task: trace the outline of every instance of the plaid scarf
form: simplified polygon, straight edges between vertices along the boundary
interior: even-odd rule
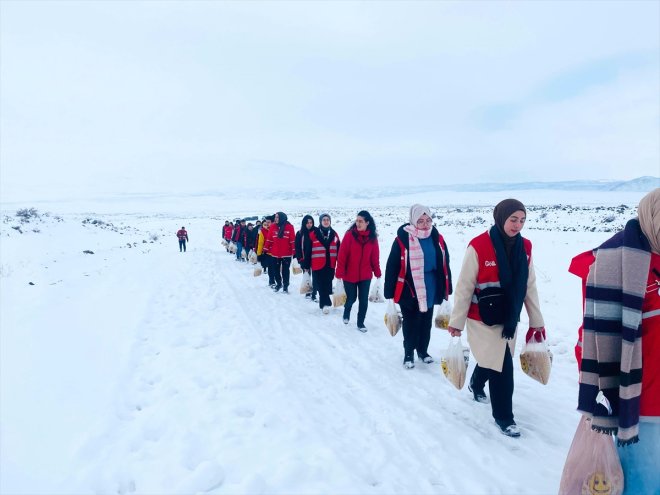
[[[642,358],[641,311],[651,259],[650,246],[640,227],[639,220],[633,219],[628,222],[624,230],[615,235],[595,250],[595,261],[587,277],[583,341],[583,356],[580,376],[578,409],[592,418],[592,428],[602,433],[617,435],[619,446],[637,443],[642,373]]]
[[[418,301],[419,311],[423,313],[428,312],[427,295],[424,277],[424,253],[419,240],[427,238],[431,235],[432,229],[426,231],[418,229],[411,225],[406,225],[403,230],[409,233],[409,252],[408,256],[411,268],[411,274]]]

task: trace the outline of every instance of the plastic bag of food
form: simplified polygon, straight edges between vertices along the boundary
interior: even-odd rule
[[[344,305],[347,299],[343,283],[341,279],[336,279],[332,297],[333,307],[339,307]]]
[[[452,337],[444,356],[441,359],[441,365],[443,373],[448,380],[459,390],[461,390],[465,382],[467,369],[469,362],[469,349],[463,347],[462,341],[460,337]]]
[[[306,271],[303,275],[301,284],[300,289],[300,294],[306,294],[312,292],[312,283],[310,275],[310,273]]]
[[[262,273],[263,272],[262,267],[255,267],[253,274],[256,277],[260,276]]]
[[[295,258],[294,257],[291,266],[293,275],[301,274],[303,271],[297,259]]]
[[[437,310],[434,320],[436,328],[443,329],[447,329],[449,325],[450,316],[453,309],[453,306],[451,302],[447,300],[444,300]]]
[[[530,329],[527,334],[526,341],[520,354],[521,367],[524,373],[543,384],[547,384],[549,379],[552,365],[552,354],[548,347],[545,337],[545,333],[544,329]]]
[[[385,302],[383,295],[383,291],[382,286],[381,279],[376,279],[376,283],[372,283],[369,294],[368,299],[370,302],[381,303]]]
[[[387,328],[391,336],[394,337],[402,327],[402,317],[400,313],[397,309],[394,301],[390,299],[388,302],[387,309],[384,316],[384,321]]]
[[[597,432],[591,429],[591,420],[584,415],[579,423],[565,462],[560,483],[559,495],[621,495],[624,487],[624,479],[621,464],[611,435]]]

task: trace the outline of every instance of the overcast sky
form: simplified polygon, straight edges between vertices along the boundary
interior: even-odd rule
[[[0,1],[0,148],[2,192],[44,189],[64,192],[78,189],[127,191],[223,189],[232,173],[235,183],[322,185],[327,181],[349,185],[420,183],[519,182],[528,180],[627,179],[660,173],[660,1],[377,2],[261,1],[236,2],[192,1]]]

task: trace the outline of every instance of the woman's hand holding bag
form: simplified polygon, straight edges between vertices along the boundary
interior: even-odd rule
[[[384,321],[387,328],[391,336],[394,337],[402,327],[402,317],[396,307],[394,302],[391,298],[388,303],[386,312],[384,316]]]

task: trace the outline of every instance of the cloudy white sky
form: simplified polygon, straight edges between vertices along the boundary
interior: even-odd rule
[[[644,175],[660,176],[660,1],[381,2],[261,1],[236,2],[204,1],[0,1],[0,167],[3,198],[18,191],[133,191],[222,189],[232,183],[320,185],[328,181],[345,185],[587,179],[630,179]]]

